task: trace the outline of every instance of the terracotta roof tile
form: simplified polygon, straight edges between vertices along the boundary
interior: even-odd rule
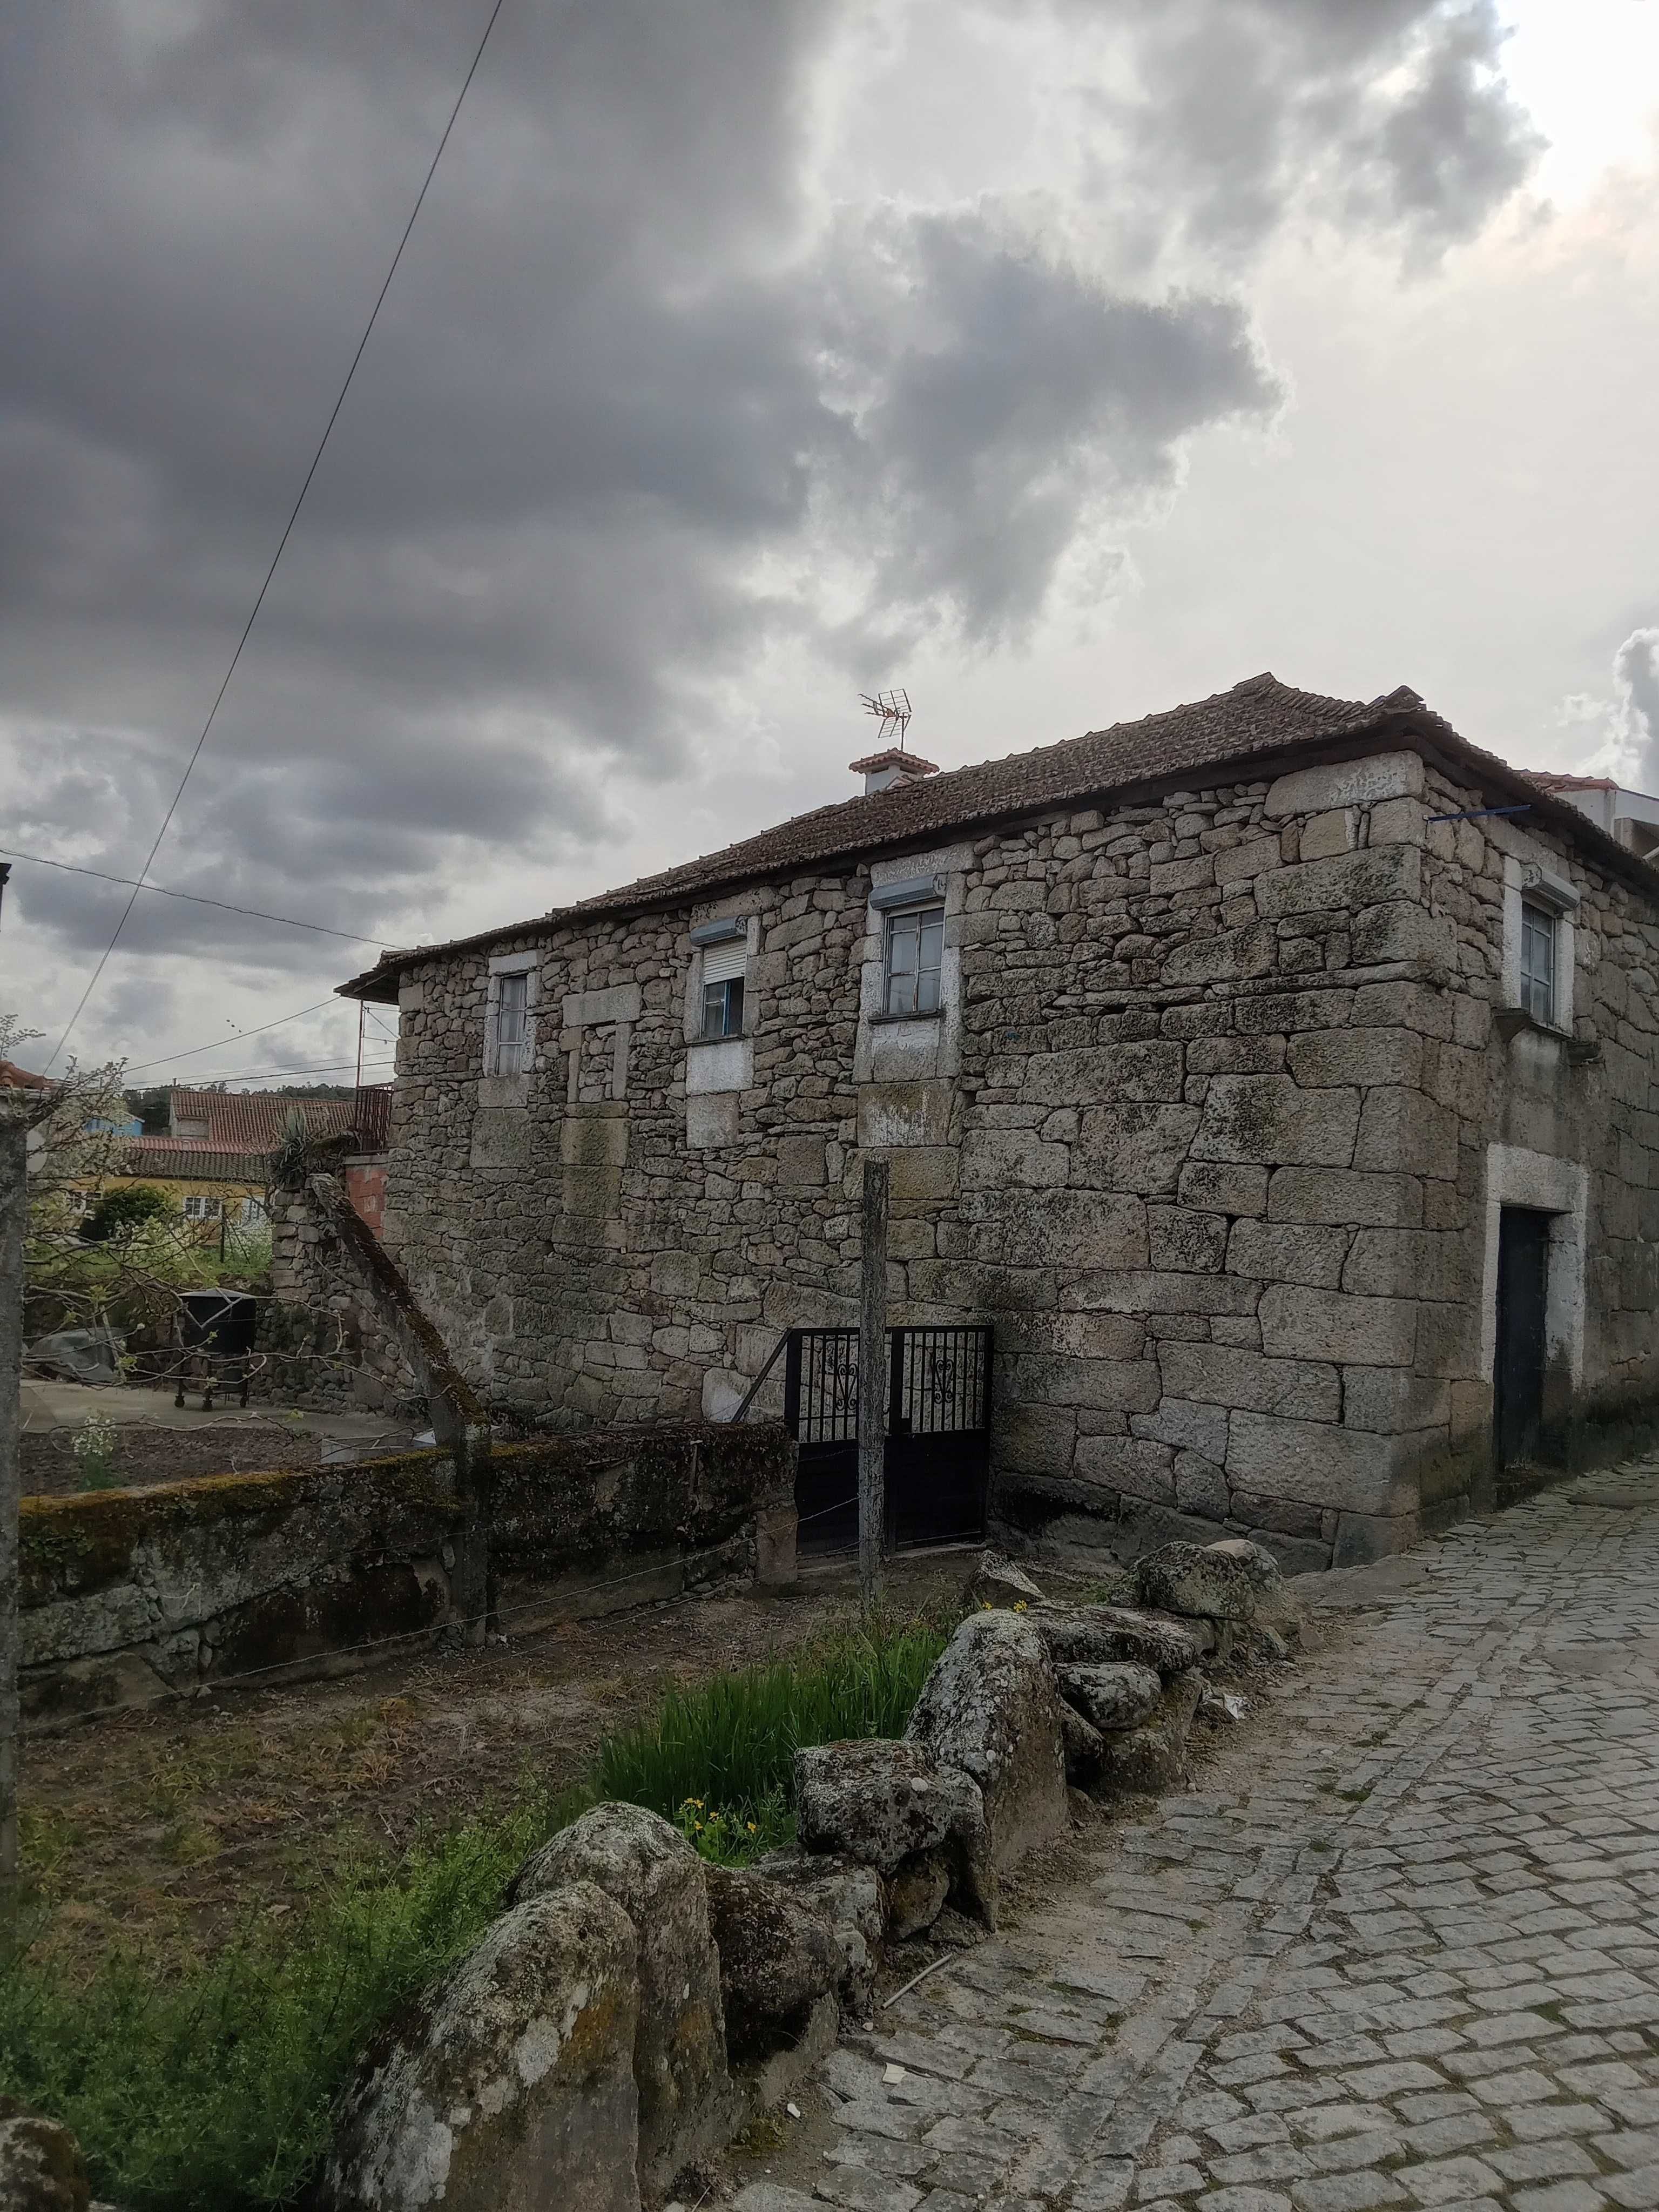
[[[1659,892],[1653,873],[1534,780],[1464,739],[1406,685],[1366,702],[1304,691],[1263,673],[1199,701],[1062,742],[860,795],[810,811],[713,854],[562,908],[455,940],[385,953],[377,967],[340,988],[347,995],[392,994],[398,972],[417,962],[483,946],[554,925],[699,901],[715,892],[830,864],[945,840],[999,822],[1106,799],[1146,787],[1167,788],[1224,768],[1246,779],[1307,745],[1385,736],[1394,727],[1466,764],[1474,778],[1539,793],[1539,817],[1583,842],[1624,873],[1637,866],[1648,896]]]
[[[264,1183],[268,1168],[268,1152],[263,1150],[246,1151],[229,1149],[204,1139],[179,1139],[160,1135],[133,1139],[123,1152],[120,1172],[130,1176],[159,1176],[172,1180]]]
[[[1299,691],[1263,674],[1201,701],[1073,739],[859,796],[809,812],[719,852],[577,903],[566,912],[577,915],[656,903],[738,881],[794,871],[815,863],[941,835],[1195,770],[1221,759],[1234,760],[1373,726],[1389,706],[1421,706],[1414,693],[1398,693],[1390,701],[1363,703]]]
[[[206,1122],[205,1141],[229,1150],[256,1149],[267,1153],[280,1142],[292,1118],[297,1116],[313,1136],[342,1134],[353,1129],[357,1115],[354,1100],[306,1100],[276,1094],[179,1089],[172,1092],[172,1114],[175,1128],[181,1123]]]

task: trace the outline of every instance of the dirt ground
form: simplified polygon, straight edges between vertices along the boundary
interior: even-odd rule
[[[516,1644],[422,1656],[345,1680],[199,1697],[24,1742],[21,1797],[24,1870],[46,1915],[40,1947],[72,1972],[125,1937],[162,1961],[212,1949],[252,1915],[284,1916],[348,1863],[404,1849],[422,1832],[504,1807],[533,1779],[556,1788],[580,1778],[602,1735],[649,1712],[666,1688],[784,1653],[857,1612],[851,1567],[811,1573],[787,1593],[743,1590],[563,1625]],[[915,1612],[959,1589],[971,1562],[955,1552],[894,1563],[888,1599],[896,1613]]]
[[[21,1474],[24,1494],[64,1496],[96,1486],[137,1487],[200,1475],[314,1467],[323,1461],[351,1461],[404,1448],[413,1441],[416,1425],[394,1413],[266,1406],[240,1409],[234,1392],[221,1394],[212,1411],[204,1410],[199,1385],[190,1389],[184,1408],[175,1407],[173,1389],[137,1382],[97,1386],[75,1385],[37,1377],[26,1379],[22,1392]],[[74,1442],[95,1426],[107,1430],[108,1463],[93,1469],[75,1455]]]
[[[323,1440],[276,1418],[255,1423],[245,1418],[221,1427],[181,1431],[176,1428],[137,1425],[121,1426],[115,1433],[110,1471],[114,1482],[125,1488],[225,1473],[247,1473],[276,1468],[315,1468],[319,1462]],[[21,1475],[24,1495],[65,1496],[89,1488],[85,1465],[74,1455],[74,1431],[60,1428],[37,1434],[25,1431],[21,1440]]]

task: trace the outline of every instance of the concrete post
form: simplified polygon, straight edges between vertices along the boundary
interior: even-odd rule
[[[866,1157],[863,1176],[858,1427],[859,1460],[859,1553],[860,1598],[866,1610],[876,1605],[881,1596],[884,1547],[884,1449],[889,1382],[886,1282],[890,1166],[887,1159]]]

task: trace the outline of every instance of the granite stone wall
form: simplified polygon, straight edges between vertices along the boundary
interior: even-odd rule
[[[468,1519],[447,1454],[420,1450],[353,1466],[227,1475],[23,1502],[21,1531],[21,1697],[25,1718],[35,1725],[240,1680],[255,1686],[362,1667],[410,1651],[409,1638],[466,1627],[467,1602],[458,1571]],[[738,1577],[783,1583],[793,1577],[793,1442],[775,1424],[711,1429],[701,1424],[496,1445],[487,1517],[492,1615],[515,1633],[575,1615],[608,1612]]]
[[[486,1399],[572,1425],[729,1413],[787,1326],[854,1318],[861,1157],[874,1149],[892,1160],[890,1300],[896,1322],[991,1320],[999,1345],[994,1516],[1014,1542],[1146,1544],[1227,1523],[1300,1570],[1375,1555],[1487,1495],[1497,1204],[1544,1204],[1559,1231],[1552,1261],[1552,1408],[1653,1389],[1654,1057],[1659,915],[1643,892],[1587,865],[1578,846],[1516,817],[1434,822],[1483,807],[1480,792],[1407,750],[1083,811],[655,914],[595,917],[414,965],[404,980],[385,1233],[425,1309]],[[937,1020],[880,1021],[878,884],[934,874],[946,900],[945,1011]],[[1505,919],[1526,870],[1569,885],[1574,996],[1566,1034],[1516,1023]],[[745,1037],[696,1044],[696,924],[739,915],[750,942]],[[483,1073],[490,968],[531,958],[537,1048],[530,1074]]]

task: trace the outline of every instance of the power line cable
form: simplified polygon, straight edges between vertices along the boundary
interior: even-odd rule
[[[68,1042],[119,939],[144,880],[165,836],[210,733],[315,475],[465,99],[504,2],[495,1],[425,176],[399,243],[272,559],[222,681],[128,902],[43,1072],[48,1073]]]
[[[198,895],[186,894],[133,878],[125,878],[95,869],[56,860],[0,847],[0,855],[63,872],[72,872],[143,891],[327,935],[356,943],[384,946],[384,939],[370,938]]]
[[[337,1062],[280,1068],[261,1068],[226,1073],[212,1071],[198,1079],[203,1085],[240,1081],[262,1081],[284,1076],[314,1075],[356,1069],[356,1060],[344,1060]],[[396,1066],[394,1060],[389,1059],[380,1061],[364,1063],[367,1072],[391,1071]]]
[[[147,1063],[139,1063],[128,1066],[125,1072],[131,1074],[158,1066],[167,1065],[182,1059],[228,1048],[247,1037],[265,1032],[340,1002],[336,995],[255,1028],[238,1031],[231,1036],[199,1047],[158,1056]]]

